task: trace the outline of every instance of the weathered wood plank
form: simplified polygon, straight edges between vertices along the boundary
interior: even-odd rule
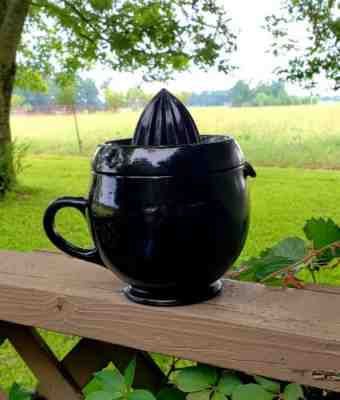
[[[161,308],[147,307],[131,303],[121,293],[122,284],[109,272],[97,266],[57,255],[23,253],[0,253],[0,319],[28,325],[32,325],[70,334],[74,334],[147,351],[153,351],[252,373],[329,389],[340,391],[340,382],[334,380],[334,374],[340,370],[340,316],[338,312],[340,305],[340,290],[304,290],[268,288],[261,285],[226,281],[224,293],[215,299],[199,305],[173,308]],[[329,372],[321,381],[319,370]]]
[[[58,400],[62,399],[75,400],[79,400],[83,397],[80,390],[67,373],[61,366],[50,350],[43,341],[41,337],[31,328],[14,324],[0,322],[0,331],[5,332],[9,340],[39,381],[38,391],[41,396],[45,397],[49,400]]]
[[[108,343],[86,339],[82,339],[77,345],[65,358],[62,362],[63,367],[69,372],[80,387],[84,387],[93,376],[95,372],[105,367],[111,360],[122,373],[134,356],[136,357],[137,365],[137,369],[134,384],[134,388],[143,388],[151,390],[155,393],[159,391],[164,380],[164,376],[161,371],[149,356],[140,351]]]

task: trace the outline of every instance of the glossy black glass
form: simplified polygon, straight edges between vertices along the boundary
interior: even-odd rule
[[[47,235],[56,246],[72,256],[102,265],[114,272],[129,285],[125,290],[127,297],[136,302],[153,305],[180,305],[203,301],[219,293],[222,289],[221,277],[231,267],[242,251],[248,233],[250,208],[247,176],[255,176],[255,171],[245,158],[237,142],[229,136],[198,136],[197,129],[188,112],[173,96],[164,91],[153,99],[142,116],[133,139],[110,141],[98,147],[92,163],[93,179],[88,199],[82,198],[63,197],[50,204],[44,215],[44,227]],[[55,215],[63,207],[77,208],[87,218],[95,247],[91,249],[78,248],[62,238],[54,228]]]
[[[202,165],[193,166],[184,173],[176,175],[176,165],[181,158],[177,152],[188,152],[187,146],[174,148],[168,155],[172,160],[157,156],[157,148],[139,149],[140,159],[135,155],[126,158],[125,168],[130,171],[138,165],[142,171],[153,171],[152,175],[137,175],[125,176],[107,172],[107,167],[102,158],[113,142],[100,147],[94,161],[93,181],[88,199],[66,197],[56,200],[47,209],[44,218],[44,224],[47,235],[56,246],[74,257],[104,265],[130,284],[126,294],[134,300],[148,304],[166,305],[185,304],[203,300],[217,293],[222,288],[218,281],[239,256],[246,240],[249,223],[249,197],[246,177],[255,175],[251,165],[244,161],[228,169],[213,170],[224,161],[217,158],[225,156],[218,146],[217,152],[212,151],[206,161],[206,166],[213,168],[202,173]],[[89,250],[77,248],[62,238],[54,229],[54,217],[62,207],[74,207],[85,215],[90,225],[95,248]],[[213,136],[204,146],[224,145],[235,146],[234,151],[239,148],[234,140],[225,136],[223,141],[215,141]],[[126,146],[125,151],[131,156],[132,147]],[[236,159],[243,160],[239,149]],[[112,166],[114,172],[121,160]],[[115,143],[121,151],[122,147]],[[172,171],[172,175],[164,173]]]
[[[138,123],[132,140],[132,144],[142,146],[177,145],[199,143],[200,139],[198,130],[194,121],[186,107],[174,96],[165,89],[162,89],[150,102],[142,113]]]

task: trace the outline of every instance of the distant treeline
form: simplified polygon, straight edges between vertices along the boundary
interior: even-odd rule
[[[85,79],[78,76],[74,81],[62,86],[51,80],[47,80],[43,82],[43,90],[38,90],[34,91],[20,88],[15,88],[12,100],[13,112],[30,112],[49,113],[66,112],[85,111],[110,110],[114,112],[121,108],[139,109],[143,107],[150,101],[154,94],[148,93],[144,91],[139,87],[133,87],[124,92],[115,91],[111,88],[110,81],[105,82],[99,90],[94,80],[89,78]],[[184,92],[173,93],[186,105],[192,93]]]
[[[28,113],[32,112],[45,113],[51,113],[85,111],[89,112],[103,110],[109,110],[114,112],[120,109],[129,108],[135,110],[142,108],[151,100],[154,94],[145,92],[139,87],[133,87],[124,92],[115,91],[111,88],[110,81],[106,82],[98,89],[94,80],[89,78],[83,79],[77,76],[74,81],[66,85],[62,86],[51,80],[44,81],[44,90],[35,91],[19,88],[15,88],[12,100],[12,110],[15,112],[21,112]],[[181,100],[184,104],[188,104],[188,100],[192,94],[188,92],[175,92],[174,95]]]
[[[146,105],[154,95],[144,91],[139,87],[132,88],[124,92],[114,91],[108,81],[99,89],[94,80],[89,78],[85,79],[77,77],[75,81],[66,87],[59,86],[54,81],[46,80],[44,91],[33,91],[16,88],[13,97],[13,109],[28,112],[63,112],[69,110],[85,110],[89,111],[106,110],[116,111],[122,108],[140,109]],[[255,106],[295,105],[306,104],[316,104],[319,100],[326,101],[338,101],[340,97],[325,97],[319,98],[315,96],[292,96],[288,94],[283,81],[274,81],[270,83],[260,83],[252,89],[247,82],[240,80],[230,90],[206,91],[199,93],[179,92],[174,94],[184,103],[189,106],[230,106],[234,107]]]
[[[251,88],[247,82],[240,80],[230,89],[223,91],[205,91],[199,94],[193,93],[189,99],[188,104],[192,106],[216,106],[227,105],[235,107],[250,106],[265,106],[288,105],[310,104],[314,104],[318,102],[318,98],[309,96],[304,97],[296,96],[292,96],[287,93],[284,83],[280,81],[274,81],[268,84],[266,83],[259,83],[255,88]]]
[[[221,91],[204,91],[200,93],[192,93],[187,103],[191,106],[218,106],[229,105],[233,102],[230,95],[229,90]]]
[[[19,109],[28,112],[54,112],[60,110],[64,110],[74,106],[81,110],[86,109],[87,111],[104,109],[105,105],[103,101],[100,97],[100,93],[93,79],[83,79],[77,76],[77,79],[71,84],[65,87],[59,85],[55,82],[51,80],[46,80],[44,83],[44,90],[40,91],[33,91],[19,88],[15,88],[12,100],[12,105],[14,109]]]
[[[321,96],[320,99],[321,101],[326,102],[340,102],[340,96]]]

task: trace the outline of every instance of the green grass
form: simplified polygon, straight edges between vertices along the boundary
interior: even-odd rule
[[[191,110],[201,133],[227,133],[236,137],[249,159],[257,165],[270,166],[286,166],[316,168],[340,168],[340,104],[326,105],[252,108],[232,108],[224,107],[192,108]],[[57,154],[62,155],[78,154],[73,116],[51,115],[31,116],[12,116],[12,132],[19,142],[25,142],[30,144],[30,152],[36,154]],[[78,116],[80,131],[83,140],[85,154],[92,154],[97,144],[109,139],[121,137],[132,137],[140,112],[123,111],[115,114],[109,113],[81,114]]]

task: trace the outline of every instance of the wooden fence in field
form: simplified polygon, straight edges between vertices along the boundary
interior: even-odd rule
[[[157,352],[255,374],[332,390],[340,392],[340,289],[336,288],[310,286],[304,289],[271,288],[256,284],[225,280],[223,294],[207,302],[195,305],[170,308],[160,308],[144,306],[129,302],[122,293],[122,283],[110,272],[100,267],[53,253],[36,252],[30,253],[0,252],[0,337],[9,339],[39,381],[38,392],[45,398],[52,400],[66,399],[70,400],[82,398],[81,390],[91,378],[93,373],[112,360],[118,368],[124,368],[135,354],[138,365],[136,387],[158,389],[165,378],[147,352]],[[38,327],[66,334],[81,336],[80,342],[62,361],[58,361],[36,331]]]
[[[17,115],[24,115],[26,116],[43,114],[49,115],[70,114],[74,113],[71,106],[61,106],[50,104],[44,105],[36,106],[31,109],[24,106],[12,107],[11,113]],[[94,113],[99,111],[103,111],[103,108],[83,106],[77,105],[76,109],[77,113]]]

